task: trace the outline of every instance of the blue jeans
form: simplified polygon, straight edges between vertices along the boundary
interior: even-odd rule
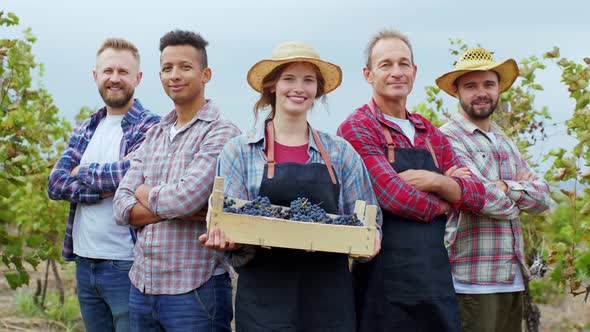
[[[125,332],[130,331],[129,316],[129,294],[131,286],[128,273],[134,261],[110,260],[94,260],[76,256],[76,268],[77,294],[86,331],[91,332],[103,332],[108,331]]]
[[[141,293],[137,288],[132,286],[129,306],[130,312],[131,330],[139,332],[164,331],[170,332],[177,331],[227,331],[231,331],[231,321],[233,316],[232,305],[232,289],[229,275],[226,273],[221,275],[213,276],[204,284],[198,288],[187,293],[174,295],[153,295]]]

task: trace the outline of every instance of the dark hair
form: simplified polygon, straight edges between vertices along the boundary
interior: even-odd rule
[[[373,49],[377,42],[383,39],[398,39],[404,42],[408,47],[410,51],[412,65],[415,65],[414,61],[413,50],[409,38],[405,35],[398,31],[392,30],[381,30],[371,37],[367,46],[365,50],[366,60],[366,64],[367,68],[371,69],[371,58],[373,51]]]
[[[270,106],[271,110],[266,119],[274,119],[276,102],[276,92],[271,92],[271,88],[275,87],[282,73],[291,65],[296,62],[289,62],[278,66],[265,76],[262,82],[262,91],[260,96],[254,106],[254,111],[255,117],[257,120],[259,111]],[[309,62],[301,61],[303,62],[311,64],[316,75],[317,83],[316,100],[325,97],[325,80],[322,75],[321,72],[317,66]]]
[[[177,29],[169,32],[160,38],[160,44],[159,49],[161,53],[167,46],[188,45],[193,46],[197,50],[200,55],[200,64],[203,69],[208,67],[206,47],[208,43],[200,34],[189,31]]]
[[[123,50],[130,51],[139,64],[140,60],[140,56],[137,47],[132,43],[124,39],[118,38],[108,38],[102,43],[97,52],[97,58],[103,52],[107,49],[112,49],[120,51],[125,51]]]

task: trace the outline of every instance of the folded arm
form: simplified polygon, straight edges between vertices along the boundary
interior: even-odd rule
[[[390,164],[380,143],[380,137],[376,130],[362,126],[353,119],[342,124],[338,130],[338,135],[347,140],[361,156],[371,177],[376,196],[381,208],[397,215],[407,218],[422,221],[430,221],[436,216],[448,210],[448,204],[434,194],[424,192],[416,189],[410,184],[403,180]]]
[[[479,179],[482,183],[484,187],[484,204],[479,210],[471,211],[491,218],[501,220],[510,220],[518,217],[520,210],[516,204],[502,189],[495,181],[488,180],[481,172],[474,161],[472,155],[467,149],[462,141],[458,138],[452,135],[446,137],[451,144],[459,164],[469,169],[475,178]]]
[[[530,213],[540,213],[548,209],[550,204],[550,187],[546,182],[534,175],[528,164],[521,154],[517,152],[516,146],[511,141],[511,146],[516,157],[516,168],[518,172],[514,180],[503,180],[506,184],[508,188],[507,194],[516,204],[520,210]]]
[[[86,126],[83,124],[75,130],[70,139],[68,145],[56,163],[48,179],[48,194],[51,199],[56,200],[65,200],[74,203],[94,203],[100,201],[100,196],[99,192],[90,188],[82,183],[78,182],[76,178],[70,175],[71,171],[79,164],[81,157],[80,149],[78,146]]]

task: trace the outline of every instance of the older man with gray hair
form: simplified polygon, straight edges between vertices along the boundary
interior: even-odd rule
[[[483,205],[483,185],[469,174],[458,176],[454,173],[461,165],[444,134],[421,115],[408,112],[406,103],[416,77],[417,69],[409,39],[403,34],[393,31],[382,31],[371,39],[366,50],[367,62],[363,70],[364,78],[372,87],[372,98],[364,105],[354,111],[339,127],[338,134],[350,142],[362,158],[371,176],[373,187],[383,213],[383,237],[381,253],[369,262],[356,264],[354,269],[357,304],[358,331],[459,331],[459,310],[452,282],[448,257],[444,244],[446,213],[452,208],[477,212]]]

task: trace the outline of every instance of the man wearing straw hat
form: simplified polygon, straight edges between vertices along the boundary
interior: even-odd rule
[[[354,268],[358,331],[459,331],[460,327],[458,304],[453,287],[448,256],[444,244],[446,214],[451,208],[478,211],[483,205],[483,186],[480,181],[465,173],[444,134],[423,117],[407,111],[406,102],[417,74],[409,39],[399,32],[383,31],[371,38],[367,48],[367,63],[363,70],[365,79],[373,88],[373,98],[365,105],[354,111],[339,127],[338,134],[348,140],[361,156],[371,176],[374,189],[383,212],[382,239],[382,252],[369,262],[356,264]]]
[[[495,62],[491,53],[481,47],[466,50],[455,65],[454,69],[438,78],[435,83],[444,91],[459,100],[460,108],[441,129],[446,134],[461,162],[469,168],[471,172],[484,182],[486,191],[484,209],[476,214],[465,211],[453,215],[448,223],[446,238],[450,245],[449,249],[454,285],[460,305],[463,331],[491,332],[496,331],[522,331],[523,295],[528,274],[525,264],[523,249],[522,230],[519,217],[520,212],[539,213],[547,209],[549,204],[549,188],[546,183],[534,175],[516,146],[490,118],[498,104],[499,94],[509,89],[519,74],[516,62],[512,58],[502,62]]]

